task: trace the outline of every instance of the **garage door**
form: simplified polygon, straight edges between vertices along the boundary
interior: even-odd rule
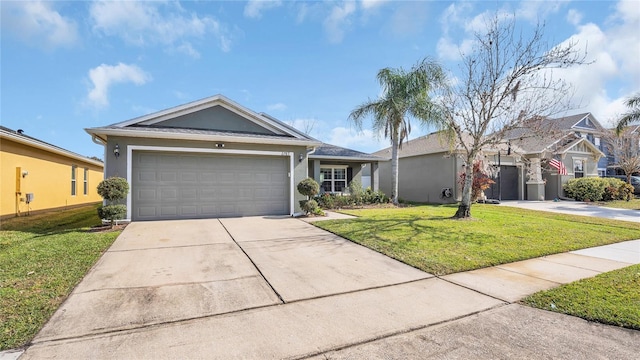
[[[181,153],[170,153],[134,151],[132,167],[132,220],[141,220],[179,219],[289,214],[289,195],[288,158],[271,156],[247,156]]]

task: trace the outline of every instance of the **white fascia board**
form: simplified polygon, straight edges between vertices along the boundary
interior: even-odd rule
[[[160,146],[126,145],[127,159],[127,181],[130,185],[129,192],[126,199],[127,213],[126,217],[130,222],[132,218],[132,175],[133,151],[146,151],[169,152],[196,153],[211,154],[234,155],[274,156],[283,156],[289,158],[289,190],[290,200],[289,204],[290,208],[289,215],[293,216],[295,207],[294,196],[295,181],[294,176],[295,164],[294,160],[295,152],[282,152],[272,151],[250,150],[222,149],[192,148],[180,147]]]
[[[386,159],[382,158],[373,159],[369,158],[354,157],[344,156],[339,156],[319,155],[308,155],[309,159],[330,160],[352,161],[365,162],[372,162],[383,161]]]
[[[99,135],[141,138],[171,139],[180,140],[209,141],[260,144],[288,145],[297,146],[318,146],[322,142],[296,138],[288,139],[280,139],[257,137],[251,137],[224,135],[194,134],[184,133],[162,132],[158,132],[139,130],[101,129],[86,129],[87,133],[103,138]]]
[[[64,156],[100,167],[104,167],[104,163],[95,160],[70,151],[59,148],[52,146],[36,141],[2,130],[1,130],[0,134],[2,138],[6,138],[6,139],[26,145],[43,150],[60,155]]]

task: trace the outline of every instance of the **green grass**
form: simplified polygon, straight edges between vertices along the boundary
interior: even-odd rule
[[[457,208],[450,205],[427,205],[404,208],[370,209],[343,211],[360,217],[350,220],[336,220],[317,222],[317,226],[432,274],[441,275],[470,270],[584,248],[640,238],[640,223],[634,223],[589,217],[564,215],[491,205],[475,204],[472,209],[473,220],[454,220],[450,218]]]
[[[542,309],[549,310],[574,316],[580,317],[586,320],[633,329],[640,330],[640,265],[635,265],[623,269],[601,274],[596,277],[582,280],[553,289],[534,294],[522,300],[525,304]]]
[[[101,224],[96,211],[97,206],[91,206],[5,220],[0,224],[0,351],[26,345],[45,323],[106,249],[112,244],[119,232],[89,232],[89,227]]]
[[[598,205],[606,207],[617,208],[625,209],[640,210],[640,198],[636,198],[634,199],[629,201],[625,201],[621,200],[613,201],[598,203]],[[638,216],[640,216],[640,212],[639,211]]]

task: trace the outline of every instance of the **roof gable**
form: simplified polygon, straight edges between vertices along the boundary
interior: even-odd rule
[[[573,128],[580,128],[598,130],[598,129],[594,123],[592,119],[591,121],[589,114],[573,126]]]
[[[257,133],[289,136],[301,139],[312,139],[299,131],[265,114],[259,114],[219,94],[214,96],[192,102],[143,116],[122,122],[110,125],[110,127],[123,128],[130,126],[150,126],[162,127],[168,123],[170,127],[188,129],[187,125],[195,123],[206,128],[197,128],[203,130],[228,130],[215,128],[224,125],[230,125],[232,119],[243,123],[234,125],[239,128],[250,128],[254,134],[258,128],[264,129]],[[213,114],[204,110],[216,108],[212,113],[219,115],[224,114],[220,120],[203,120],[203,116]]]
[[[596,156],[601,157],[606,156],[598,148],[585,138],[581,138],[577,140],[568,144],[563,148],[559,149],[558,153],[566,153],[571,151],[576,152],[591,153]]]
[[[207,141],[224,141],[252,143],[315,146],[320,145],[319,141],[280,121],[263,113],[257,113],[232,101],[220,94],[210,97],[107,126],[85,129],[89,134],[105,143],[108,136],[120,136],[142,138],[156,138]]]
[[[222,105],[218,104],[217,105],[163,120],[159,121],[155,119],[146,121],[136,124],[137,126],[146,125],[150,127],[161,127],[220,131],[229,131],[233,132],[263,134],[276,135],[276,132],[265,127],[254,120],[249,119],[229,109]]]

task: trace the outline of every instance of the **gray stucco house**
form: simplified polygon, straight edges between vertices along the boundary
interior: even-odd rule
[[[563,197],[562,185],[570,179],[585,176],[598,176],[603,169],[600,164],[605,155],[601,150],[600,136],[602,128],[590,114],[581,114],[570,117],[555,119],[545,119],[543,123],[548,132],[535,132],[529,128],[522,128],[509,132],[501,145],[484,150],[484,159],[493,171],[494,184],[484,192],[487,198],[505,200],[541,200]],[[453,203],[461,200],[462,187],[459,182],[459,177],[466,165],[463,159],[461,145],[450,145],[441,133],[437,132],[405,142],[399,152],[399,197],[409,201],[439,203]],[[386,160],[379,163],[380,190],[388,194],[391,190],[390,147],[379,151],[373,154]],[[549,161],[554,158],[564,163],[567,174],[562,176],[557,169],[549,165]]]
[[[331,187],[331,192],[342,192],[353,178],[362,182],[365,167],[374,168],[373,175],[368,174],[372,188],[377,189],[377,157],[325,144],[268,115],[250,110],[221,95],[214,96],[111,125],[85,129],[95,142],[105,146],[105,177],[118,176],[126,178],[130,185],[130,192],[126,199],[127,218],[134,221],[145,220],[199,218],[264,215],[295,215],[300,212],[299,201],[305,198],[296,191],[296,184],[308,176],[312,176],[327,190]]]

